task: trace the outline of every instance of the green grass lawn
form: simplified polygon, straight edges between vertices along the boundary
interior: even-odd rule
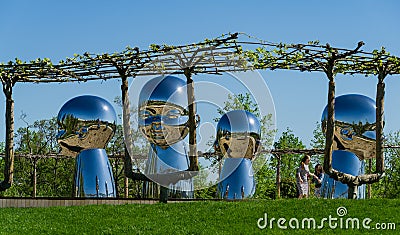
[[[381,199],[359,200],[344,200],[306,199],[304,200],[289,199],[285,200],[255,200],[230,202],[224,201],[204,201],[146,205],[135,204],[131,205],[100,205],[64,207],[36,208],[6,208],[0,209],[0,234],[255,234],[268,234],[272,232],[279,234],[291,234],[295,233],[306,234],[394,234],[399,233],[400,228],[381,230],[374,229],[377,223],[381,226],[400,226],[400,200],[385,200]],[[302,222],[304,218],[309,219],[313,218],[316,222],[316,229],[302,229]],[[341,217],[337,213],[338,206],[347,208],[347,214]],[[353,228],[349,220],[357,218],[359,222],[360,229]],[[362,221],[369,218],[370,229],[363,228]],[[266,228],[260,229],[257,224],[263,227],[266,213],[268,222]],[[312,221],[308,222],[304,219],[305,227],[312,226]],[[331,217],[331,226],[337,223],[337,228],[330,228],[329,217]],[[278,228],[278,221],[280,219],[280,226],[287,226],[287,229]],[[296,227],[296,220],[299,221],[299,228],[293,229],[290,225]],[[348,228],[346,229],[346,220],[348,220]],[[323,228],[319,229],[322,220]],[[357,222],[353,221],[355,228]],[[322,219],[327,217],[327,222]],[[342,218],[342,225],[339,223]]]

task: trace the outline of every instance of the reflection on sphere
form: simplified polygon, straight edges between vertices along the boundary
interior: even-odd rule
[[[74,98],[68,101],[63,105],[58,114],[57,119],[59,127],[59,131],[57,136],[58,142],[61,148],[61,154],[74,157],[83,150],[94,148],[105,148],[107,144],[115,133],[116,125],[116,114],[114,109],[110,103],[104,99],[96,96],[86,95],[82,95]]]
[[[140,93],[139,98],[139,116],[138,118],[139,128],[142,134],[153,144],[164,147],[167,147],[185,138],[189,132],[188,123],[187,96],[186,84],[184,80],[173,76],[161,76],[152,79],[145,84]]]
[[[374,100],[366,96],[357,94],[347,94],[335,98],[335,127],[334,132],[335,138],[334,149],[339,150],[347,150],[356,154],[361,160],[375,157],[376,141],[375,143],[376,135],[375,131],[376,125],[376,105]],[[323,132],[326,132],[327,112],[327,107],[325,107],[322,116],[322,126]]]
[[[215,146],[216,150],[221,153],[225,156],[231,158],[244,158],[253,159],[258,151],[260,147],[261,129],[261,125],[259,121],[255,115],[247,111],[243,110],[235,110],[227,113],[222,116],[217,125],[217,132]]]

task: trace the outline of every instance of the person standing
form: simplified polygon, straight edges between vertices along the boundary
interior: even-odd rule
[[[309,170],[310,159],[310,155],[305,155],[302,159],[300,165],[297,170],[296,175],[296,180],[298,192],[298,197],[299,199],[303,198],[307,198],[309,193],[308,194],[309,188],[308,179],[310,176],[314,176]]]
[[[317,164],[315,167],[314,175],[312,181],[314,183],[315,187],[314,192],[315,196],[319,198],[321,195],[321,191],[322,181],[324,176],[323,169],[321,164]]]

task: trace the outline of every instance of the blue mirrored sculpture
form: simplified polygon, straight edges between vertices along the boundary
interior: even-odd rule
[[[193,185],[193,179],[182,179],[180,172],[181,173],[188,169],[189,165],[187,150],[187,148],[183,142],[181,141],[170,146],[166,148],[152,144],[149,150],[149,156],[147,162],[146,161],[145,175],[149,178],[161,185],[169,189],[170,197],[183,198],[193,198],[193,194],[194,190]]]
[[[366,96],[357,94],[347,94],[335,98],[335,127],[334,131],[335,139],[333,148],[337,150],[347,150],[356,154],[361,160],[375,157],[376,139],[375,129],[376,125],[376,105],[374,100]],[[322,116],[322,128],[325,133],[327,115],[327,107],[325,107]]]
[[[81,152],[76,158],[76,168],[75,185],[77,190],[76,195],[80,197],[115,197],[116,193],[114,185],[114,180],[112,170],[105,149],[88,149]]]
[[[337,170],[355,176],[359,175],[363,175],[365,171],[365,161],[360,160],[354,153],[348,151],[340,150],[335,150],[332,154],[332,167]],[[321,192],[321,196],[325,198],[348,198],[348,187],[347,185],[335,180],[327,175],[325,175],[322,181]],[[358,199],[365,199],[365,184],[358,187]]]
[[[256,183],[255,182],[253,169],[251,160],[246,158],[229,158],[225,159],[221,173],[221,181],[219,184],[219,190],[221,198],[230,199],[242,199],[250,197],[254,194],[255,190]]]
[[[243,110],[233,110],[223,115],[220,119],[217,125],[216,144],[215,148],[225,156],[223,157],[236,158],[244,158],[253,159],[259,150],[260,146],[261,129],[261,125],[259,121],[255,115],[247,111]]]
[[[59,130],[57,137],[57,139],[61,149],[61,154],[68,156],[74,157],[84,149],[95,148],[105,148],[105,147],[115,133],[116,123],[116,114],[111,104],[103,98],[90,95],[82,95],[74,98],[66,102],[61,108],[58,114],[57,119]]]
[[[153,78],[144,85],[139,95],[138,118],[138,123],[139,129],[151,145],[145,171],[146,176],[161,185],[170,189],[170,195],[174,194],[183,197],[193,197],[193,179],[182,179],[181,175],[189,166],[189,160],[183,139],[188,135],[189,131],[188,122],[187,95],[186,82],[178,77],[170,76],[162,76]]]
[[[346,94],[335,98],[335,118],[334,139],[332,159],[332,167],[336,170],[356,176],[364,174],[364,159],[374,158],[376,154],[376,135],[375,131],[376,125],[376,105],[374,100],[366,96],[358,94]],[[347,198],[348,186],[325,175],[321,191],[321,195],[326,198]],[[326,106],[322,115],[322,131],[326,132],[327,110]],[[365,198],[365,185],[358,186],[358,198]]]
[[[60,153],[64,155],[76,157],[75,181],[76,196],[81,197],[115,197],[116,195],[114,180],[108,157],[104,149],[114,134],[116,126],[116,114],[111,104],[104,99],[96,96],[88,95],[82,95],[74,98],[65,103],[61,108],[57,117],[59,128],[57,139],[61,149]]]
[[[174,76],[161,76],[152,79],[145,84],[140,93],[139,98],[139,115],[138,119],[139,129],[148,140],[153,144],[164,147],[169,146],[183,139],[187,136],[189,129],[187,124],[188,120],[187,97],[186,82],[179,78]]]
[[[245,110],[234,110],[229,112],[228,112],[221,117],[217,125],[217,131],[215,145],[216,152],[222,155],[225,159],[220,176],[219,191],[221,197],[228,199],[242,199],[250,197],[254,194],[255,184],[253,169],[251,160],[255,158],[260,148],[261,130],[261,124],[255,115]]]

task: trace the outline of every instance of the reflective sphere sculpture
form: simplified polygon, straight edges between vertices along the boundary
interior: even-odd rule
[[[140,93],[139,98],[139,114],[138,118],[139,128],[143,135],[152,143],[159,146],[167,147],[183,139],[187,136],[189,129],[187,124],[188,120],[187,99],[187,93],[185,81],[177,77],[171,76],[161,76],[152,79],[145,84]]]
[[[340,150],[335,150],[332,154],[332,167],[344,173],[350,174],[354,176],[363,175],[365,171],[365,161],[360,160],[354,153],[348,151]],[[321,196],[325,198],[348,198],[348,186],[342,183],[331,178],[326,174],[325,174],[322,181],[321,192]],[[358,199],[362,199],[365,198],[365,184],[358,187]]]
[[[225,156],[231,158],[244,158],[253,159],[259,150],[260,146],[261,130],[261,125],[259,121],[255,115],[247,111],[243,110],[233,110],[223,115],[219,121],[217,125],[217,132],[216,136],[215,147],[216,151],[221,153]]]
[[[74,98],[65,103],[60,110],[57,117],[57,121],[59,126],[59,131],[57,136],[58,142],[61,148],[61,154],[68,156],[76,157],[79,152],[86,149],[97,148],[101,149],[105,147],[115,133],[116,123],[116,114],[111,104],[104,99],[96,96],[88,95],[82,95]]]
[[[376,135],[375,131],[376,123],[376,105],[374,100],[366,96],[357,94],[347,94],[335,98],[335,127],[334,131],[335,139],[334,149],[341,150],[347,150],[356,154],[361,160],[375,157],[375,143]],[[326,106],[322,115],[322,127],[324,133],[326,131],[327,111],[327,107]]]

